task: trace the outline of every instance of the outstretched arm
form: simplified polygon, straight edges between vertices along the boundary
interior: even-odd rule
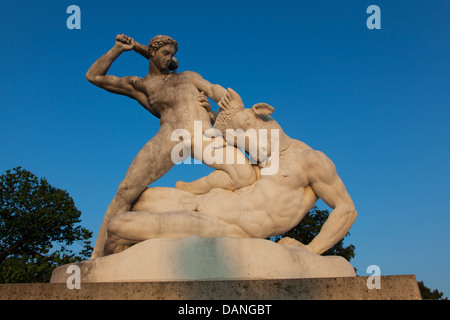
[[[197,89],[200,91],[206,93],[204,94],[213,100],[213,101],[217,103],[223,98],[227,91],[226,89],[221,86],[216,84],[212,84],[208,81],[202,78],[198,73],[192,72],[185,72],[188,73]]]
[[[319,151],[306,151],[302,167],[307,174],[313,190],[327,205],[333,209],[328,218],[323,225],[319,233],[306,247],[311,251],[317,254],[322,254],[338,242],[345,237],[356,218],[357,214],[354,204],[343,183],[337,173],[334,165],[331,160]]]
[[[106,75],[113,62],[124,52],[127,51],[132,50],[135,44],[133,39],[129,38],[126,43],[118,40],[112,49],[98,59],[89,69],[86,75],[86,79],[95,85],[108,91],[118,94],[125,95],[136,100],[147,109],[151,111],[147,98],[142,89],[142,78],[135,76],[121,78],[116,76]],[[115,38],[119,40],[120,35]]]

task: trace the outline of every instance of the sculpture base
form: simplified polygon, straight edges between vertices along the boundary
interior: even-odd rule
[[[81,283],[110,282],[125,281],[129,282],[138,281],[177,281],[200,280],[242,280],[306,278],[356,277],[355,271],[351,264],[342,257],[317,255],[300,246],[291,244],[277,244],[271,241],[262,239],[232,238],[227,237],[215,238],[203,238],[194,236],[189,238],[175,239],[152,239],[141,242],[122,252],[104,257],[94,259],[74,264],[80,266],[81,276]],[[65,283],[72,273],[67,273],[67,265],[54,269],[51,280],[52,283]]]
[[[397,275],[393,276],[380,276],[381,289],[368,289],[367,284],[368,277],[323,278],[274,280],[204,281],[166,282],[125,282],[103,283],[81,283],[81,289],[68,289],[66,284],[39,283],[29,284],[0,284],[0,300],[265,300],[264,305],[269,300],[420,300],[421,296],[416,279],[414,275]],[[181,302],[168,305],[164,304],[152,305],[154,313],[157,307],[162,308],[163,313],[176,313],[179,306],[186,306]],[[273,313],[278,314],[280,310],[274,308]],[[209,304],[203,301],[203,306]],[[117,308],[113,308],[114,312],[117,312]]]

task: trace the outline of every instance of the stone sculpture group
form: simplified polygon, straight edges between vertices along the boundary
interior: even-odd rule
[[[326,155],[287,135],[271,116],[276,109],[262,102],[246,109],[240,95],[233,90],[211,83],[192,71],[177,72],[178,62],[174,57],[178,48],[177,41],[167,36],[155,36],[146,47],[124,34],[117,35],[115,45],[92,65],[85,76],[90,82],[108,91],[133,98],[160,120],[160,130],[136,155],[105,214],[91,259],[80,264],[84,281],[98,282],[102,281],[236,279],[323,277],[336,276],[355,276],[353,267],[344,258],[320,256],[347,234],[357,215],[353,202],[337,172],[333,163]],[[284,233],[298,224],[320,197],[333,210],[317,235],[308,245],[285,237],[276,244],[264,238]],[[187,154],[215,169],[209,175],[190,182],[178,181],[175,187],[151,187],[152,183],[169,171],[175,164],[174,157],[181,160]],[[149,71],[146,77],[129,76],[122,78],[106,74],[113,63],[123,52],[134,50],[149,60]],[[66,281],[61,267],[54,270],[52,282]],[[208,98],[219,104],[218,112],[212,111]],[[194,138],[199,129],[205,139]]]

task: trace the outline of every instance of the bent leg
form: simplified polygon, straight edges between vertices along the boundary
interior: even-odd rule
[[[129,167],[124,179],[120,184],[116,194],[109,206],[105,214],[96,242],[91,259],[92,258],[100,257],[104,255],[104,247],[107,235],[106,226],[111,219],[118,214],[124,212],[129,211],[134,203],[148,186],[169,171],[174,165],[171,158],[171,151],[176,142],[171,142],[170,137],[171,132],[169,128],[165,128],[161,127],[157,134],[141,149]]]
[[[189,211],[196,211],[198,207],[198,197],[189,192],[188,192],[174,188],[166,187],[152,187],[143,192],[136,203],[133,206],[132,211],[163,212],[184,210]]]
[[[198,236],[207,238],[222,237],[226,236],[231,237],[250,237],[239,227],[225,222],[217,218],[203,213],[192,211],[176,211],[160,213],[132,211],[120,214],[113,218],[109,223],[107,228],[108,236],[105,246],[105,254],[117,253],[139,242],[154,238],[183,238],[191,236]]]
[[[253,184],[257,179],[257,167],[252,166],[243,152],[234,146],[228,145],[216,149],[211,147],[215,142],[214,141],[204,143],[200,146],[195,144],[194,139],[192,142],[192,153],[196,159],[217,170],[207,176],[188,183],[181,181],[177,182],[175,187],[195,194],[204,194],[215,188],[220,188],[232,191]]]
[[[179,181],[176,184],[176,188],[189,192],[193,194],[198,195],[204,194],[215,188],[221,188],[227,190],[234,191],[236,188],[229,174],[222,170],[215,170],[207,176],[198,179],[191,182],[187,182]]]

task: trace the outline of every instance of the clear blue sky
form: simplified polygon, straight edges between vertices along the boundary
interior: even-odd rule
[[[97,235],[104,213],[131,161],[139,150],[158,131],[159,121],[131,99],[109,93],[94,86],[85,79],[85,73],[91,64],[114,45],[116,33],[124,33],[145,44],[156,34],[168,34],[179,42],[179,71],[194,70],[211,82],[235,89],[249,106],[264,101],[275,107],[274,116],[288,134],[327,154],[334,162],[355,203],[359,214],[347,242],[356,245],[356,256],[352,262],[362,276],[370,264],[380,265],[382,275],[414,274],[428,286],[450,295],[450,235],[449,184],[450,52],[449,1],[261,1],[79,1],[3,2],[0,11],[0,85],[0,169],[1,173],[19,165],[41,177],[46,177],[51,184],[68,191],[82,212],[82,224]],[[109,73],[120,76],[133,75],[146,76],[147,61],[132,51],[124,54],[112,66]],[[173,186],[177,180],[192,180],[210,171],[202,165],[179,165],[154,185]],[[376,3],[381,9],[381,30],[370,30],[366,27],[367,7]],[[66,7],[76,3],[81,9],[81,30],[68,30]]]

